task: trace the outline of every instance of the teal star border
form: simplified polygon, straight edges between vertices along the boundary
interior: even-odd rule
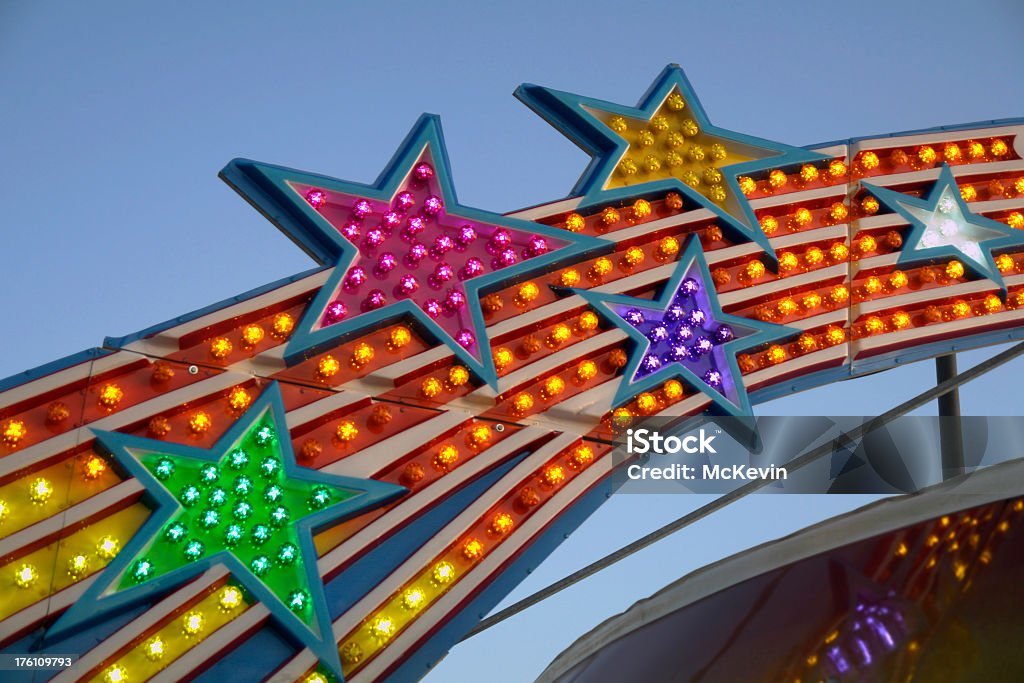
[[[334,271],[306,309],[286,348],[284,357],[286,364],[292,365],[354,337],[403,318],[411,318],[419,330],[437,342],[445,344],[485,382],[496,389],[498,378],[491,354],[479,297],[498,289],[513,285],[541,271],[548,271],[560,264],[581,259],[591,254],[612,250],[613,245],[605,240],[464,206],[458,203],[451,179],[450,165],[438,116],[423,114],[373,185],[364,185],[243,159],[235,159],[221,171],[220,177],[319,263],[334,266]],[[456,342],[412,301],[404,300],[317,330],[316,325],[349,267],[358,256],[358,249],[289,186],[290,181],[337,192],[389,202],[425,149],[429,149],[448,214],[473,221],[527,232],[567,242],[566,246],[506,268],[465,281],[469,309],[481,358],[477,358]]]
[[[670,277],[664,284],[658,298],[653,300],[577,289],[570,290],[584,299],[607,320],[623,330],[634,343],[620,384],[613,399],[613,407],[621,406],[643,392],[652,390],[669,379],[679,379],[698,389],[712,400],[711,414],[735,417],[752,417],[752,407],[736,362],[736,352],[798,334],[799,330],[784,326],[740,317],[723,313],[699,239],[691,236]],[[702,285],[706,290],[713,318],[722,323],[754,330],[754,334],[727,342],[723,345],[724,355],[736,387],[738,403],[733,403],[680,363],[667,364],[653,373],[634,382],[632,380],[643,358],[648,341],[642,333],[627,322],[612,309],[612,305],[631,306],[667,310],[682,280],[695,264],[699,270]]]
[[[752,209],[740,189],[736,177],[774,168],[784,168],[829,158],[816,152],[720,128],[711,124],[685,73],[678,64],[670,64],[661,73],[640,100],[636,108],[531,84],[520,85],[515,92],[516,97],[593,157],[570,194],[582,197],[583,201],[579,208],[585,210],[593,205],[669,191],[679,192],[701,206],[711,211],[725,223],[724,228],[735,241],[754,241],[776,265],[774,252],[762,230]],[[735,220],[709,200],[678,179],[670,178],[606,190],[602,189],[628,146],[627,142],[615,134],[587,109],[598,110],[634,118],[649,120],[674,87],[678,88],[688,102],[693,118],[705,132],[743,145],[773,151],[778,154],[769,158],[729,165],[722,168],[725,181],[739,202],[746,222]]]
[[[864,182],[863,187],[889,209],[897,213],[910,224],[910,230],[905,238],[897,263],[903,265],[938,262],[951,259],[959,259],[971,273],[979,277],[988,279],[997,284],[1005,298],[1007,288],[992,255],[993,250],[1024,246],[1024,231],[1014,229],[1005,224],[970,211],[961,194],[959,186],[949,165],[943,162],[939,176],[926,198],[919,198]],[[979,263],[952,245],[944,245],[915,249],[927,229],[926,225],[905,207],[910,206],[923,211],[936,212],[942,195],[947,188],[950,189],[962,215],[972,225],[999,233],[1001,237],[977,242],[985,259],[985,263]]]
[[[339,681],[343,679],[339,655],[317,565],[317,555],[312,536],[321,529],[358,515],[391,501],[407,492],[404,487],[388,483],[327,474],[297,465],[287,430],[283,400],[278,384],[273,381],[253,404],[209,450],[114,432],[94,430],[97,447],[109,455],[122,474],[135,478],[146,488],[141,499],[152,508],[153,513],[83,594],[46,633],[45,641],[54,642],[72,635],[79,629],[139,602],[154,599],[191,580],[217,564],[224,564],[239,583],[269,609],[276,622],[290,637],[311,650]],[[316,633],[291,612],[246,566],[230,553],[223,550],[140,585],[108,593],[128,568],[131,560],[154,539],[178,509],[179,502],[130,451],[134,450],[191,458],[215,464],[255,424],[268,415],[277,432],[285,475],[292,479],[340,487],[357,493],[352,497],[295,521],[310,589],[311,605],[315,613]]]

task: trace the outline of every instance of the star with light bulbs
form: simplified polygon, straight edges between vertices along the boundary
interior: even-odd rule
[[[591,205],[667,190],[679,191],[720,218],[724,227],[736,241],[754,241],[773,259],[775,255],[737,181],[738,176],[826,158],[815,152],[719,128],[710,122],[681,67],[672,64],[663,71],[635,108],[530,84],[519,86],[516,96],[594,157],[573,192],[584,197],[580,210]]]
[[[679,379],[708,396],[712,402],[711,413],[739,417],[752,416],[751,406],[736,359],[736,353],[799,333],[787,327],[726,314],[722,309],[699,240],[691,237],[672,274],[657,298],[653,300],[589,290],[573,290],[607,319],[625,332],[633,342],[623,379],[613,400],[613,405],[622,405],[642,392],[650,391],[670,379]]]
[[[403,487],[378,481],[326,474],[297,466],[287,432],[280,390],[276,383],[271,385],[209,451],[115,432],[96,432],[97,446],[108,454],[113,462],[145,487],[144,499],[152,504],[153,514],[118,553],[114,538],[103,539],[114,559],[46,635],[49,640],[60,640],[85,624],[140,601],[153,600],[219,564],[226,565],[236,583],[270,610],[278,625],[313,652],[341,681],[342,673],[312,536],[317,530],[368,511],[407,492]],[[237,591],[222,600],[222,608],[237,608],[243,594]],[[195,634],[201,629],[202,615],[193,615]]]
[[[948,164],[943,164],[939,177],[926,197],[919,198],[867,183],[863,186],[888,208],[901,216],[911,225],[898,260],[898,264],[933,263],[950,259],[960,259],[968,269],[977,276],[991,280],[1005,293],[1006,287],[993,256],[993,251],[1024,246],[1024,233],[993,219],[971,212],[963,198],[960,189]]]
[[[458,358],[486,382],[495,387],[497,379],[480,304],[480,296],[529,275],[610,245],[604,240],[459,205],[452,185],[440,125],[435,116],[422,116],[374,185],[357,184],[246,160],[231,161],[220,176],[319,262],[334,268],[308,307],[284,352],[289,365],[395,320],[408,319],[422,332],[450,348]]]

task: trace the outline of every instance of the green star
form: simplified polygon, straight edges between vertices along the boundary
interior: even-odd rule
[[[210,451],[116,433],[97,432],[97,446],[109,452],[115,462],[147,488],[143,500],[151,503],[154,513],[75,605],[53,626],[48,636],[58,639],[87,622],[102,618],[110,611],[148,599],[154,599],[217,564],[226,565],[238,583],[268,608],[278,623],[313,652],[341,679],[341,671],[312,536],[316,530],[384,503],[406,491],[401,487],[376,481],[329,475],[297,466],[285,425],[280,389],[273,383]]]

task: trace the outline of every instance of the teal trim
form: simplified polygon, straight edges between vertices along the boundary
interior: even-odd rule
[[[106,337],[104,341],[104,347],[115,349],[121,349],[130,344],[143,339],[151,337],[166,330],[191,321],[230,306],[256,297],[310,276],[324,269],[323,265],[289,276],[193,311],[134,333],[120,337]]]
[[[918,198],[866,183],[862,183],[865,188],[889,209],[897,213],[909,223],[911,228],[904,240],[898,260],[899,265],[922,263],[934,263],[958,258],[976,277],[987,278],[999,286],[1005,297],[1006,286],[992,256],[993,250],[1024,246],[1024,232],[1012,228],[1000,222],[971,212],[961,195],[960,189],[948,164],[943,163],[939,177],[926,198]],[[975,241],[983,255],[980,261],[955,246],[948,244],[922,248],[915,248],[925,234],[927,227],[920,217],[921,213],[934,214],[940,211],[938,204],[944,195],[952,199],[967,228],[974,228],[982,233],[995,234],[999,236]]]
[[[736,360],[736,352],[798,334],[799,330],[783,326],[735,316],[724,313],[719,302],[699,239],[691,236],[672,273],[656,299],[652,300],[586,290],[571,290],[587,301],[595,310],[626,333],[632,342],[632,350],[613,401],[613,406],[620,406],[643,392],[652,390],[669,379],[679,379],[705,394],[712,402],[710,413],[735,417],[748,417],[752,415],[752,409]],[[650,343],[642,333],[617,314],[610,305],[639,307],[664,311],[669,307],[683,279],[694,268],[698,269],[700,282],[709,299],[712,319],[733,326],[753,330],[754,333],[723,344],[723,352],[738,399],[734,403],[681,363],[668,363],[651,374],[636,381],[632,381]]]
[[[407,492],[406,488],[382,482],[328,474],[298,466],[288,438],[278,438],[285,474],[288,478],[342,487],[358,494],[294,522],[297,528],[317,626],[313,630],[291,612],[251,571],[230,552],[220,551],[140,585],[118,591],[114,585],[128,568],[129,563],[147,546],[179,508],[180,504],[131,451],[159,453],[216,463],[257,422],[268,414],[279,434],[287,434],[284,407],[279,385],[275,382],[268,386],[242,417],[208,450],[113,432],[94,431],[98,447],[107,452],[127,476],[134,477],[146,488],[142,499],[153,508],[153,513],[86,591],[48,631],[44,639],[50,644],[71,635],[81,628],[142,601],[153,600],[218,564],[225,564],[235,579],[269,609],[273,618],[297,643],[310,649],[341,680],[342,674],[338,651],[333,637],[331,620],[325,599],[312,536],[317,530],[385,504]]]
[[[100,348],[91,348],[33,368],[0,380],[0,392],[4,392],[30,382],[71,367],[103,357],[112,353],[112,351]]]
[[[488,350],[487,334],[479,299],[482,295],[594,253],[613,250],[609,241],[459,205],[454,191],[439,119],[432,115],[422,115],[374,185],[364,185],[242,159],[231,161],[220,176],[317,261],[334,266],[332,274],[307,308],[285,351],[285,362],[292,365],[352,338],[401,319],[411,319],[419,330],[435,342],[444,344],[486,383],[497,387],[497,372]],[[348,320],[319,329],[315,328],[350,266],[358,256],[358,249],[314,209],[291,189],[289,183],[301,183],[344,194],[390,202],[411,169],[427,147],[430,151],[448,215],[556,239],[568,245],[501,270],[467,280],[464,285],[480,358],[465,349],[411,300],[402,300],[374,311],[362,313]]]
[[[776,265],[774,252],[762,230],[750,205],[739,188],[736,176],[752,174],[771,168],[787,167],[828,158],[810,150],[723,129],[711,124],[683,70],[676,64],[666,67],[643,96],[635,108],[531,84],[522,84],[514,95],[593,157],[570,194],[583,197],[579,210],[627,198],[672,191],[679,192],[696,204],[713,212],[734,241],[754,241]],[[668,95],[676,88],[688,103],[688,110],[702,131],[760,153],[771,152],[767,158],[722,167],[726,183],[739,204],[742,219],[737,219],[678,179],[670,178],[613,189],[603,189],[629,144],[591,113],[595,110],[648,121]]]

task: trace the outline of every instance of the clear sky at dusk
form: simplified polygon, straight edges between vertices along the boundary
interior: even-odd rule
[[[814,2],[457,2],[299,3],[255,2],[96,3],[2,0],[0,22],[0,378],[45,363],[309,268],[313,263],[215,176],[230,158],[245,157],[361,182],[372,182],[422,111],[441,115],[459,199],[469,206],[503,212],[560,198],[568,192],[589,159],[510,95],[518,83],[531,82],[633,105],[667,62],[683,65],[713,124],[797,146],[869,134],[1024,115],[1023,6],[1018,0]],[[536,676],[557,653],[591,627],[692,569],[864,503],[864,497],[763,497],[746,500],[454,649],[427,681],[523,681]],[[508,598],[522,597],[706,501],[695,496],[615,496]],[[760,414],[874,414],[926,388],[935,379],[932,363],[920,364],[761,405]],[[1024,366],[1020,360],[962,391],[965,413],[1019,413],[1016,385]],[[962,368],[994,353],[992,349],[961,355]]]

